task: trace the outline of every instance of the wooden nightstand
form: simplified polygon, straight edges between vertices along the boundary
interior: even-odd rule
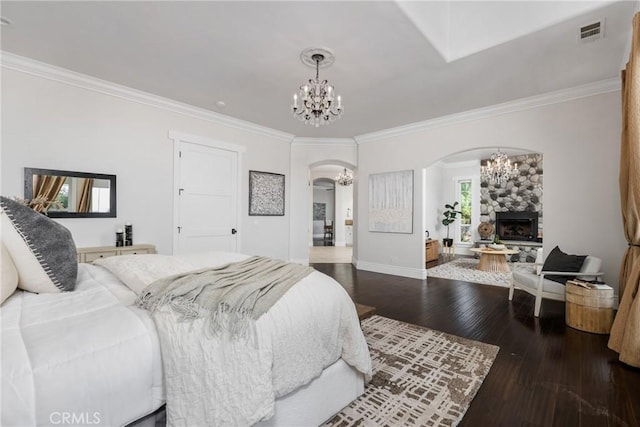
[[[97,259],[114,256],[125,255],[150,254],[155,254],[156,250],[154,245],[146,244],[137,244],[137,245],[117,247],[113,246],[77,248],[77,258],[79,263],[89,263]]]

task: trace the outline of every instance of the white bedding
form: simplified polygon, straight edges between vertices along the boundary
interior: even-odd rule
[[[154,314],[162,347],[167,396],[167,420],[169,426],[220,425],[242,426],[253,424],[274,414],[275,398],[284,395],[320,375],[322,370],[341,358],[364,374],[371,375],[371,366],[368,348],[364,339],[353,304],[341,286],[328,277],[318,272],[314,272],[294,286],[264,315],[256,323],[256,341],[238,337],[231,339],[226,335],[207,337],[208,326],[206,317],[182,323],[179,315],[165,308]]]
[[[126,424],[160,407],[164,402],[161,362],[157,335],[153,322],[145,311],[132,305],[136,295],[129,290],[114,276],[102,268],[81,263],[79,269],[77,289],[72,292],[56,294],[37,294],[19,291],[3,303],[1,310],[2,376],[0,425],[5,426],[27,426],[60,424],[116,426]]]
[[[59,413],[70,412],[94,425],[123,425],[156,409],[163,403],[162,370],[157,332],[148,313],[132,306],[135,295],[110,273],[101,267],[80,265],[78,290],[70,293],[42,295],[19,292],[2,304],[2,412],[0,419],[2,426],[54,424]],[[342,287],[326,275],[314,272],[291,289],[256,324],[261,340],[273,356],[271,371],[273,396],[282,396],[313,379],[340,357],[365,374],[371,374],[371,362],[353,304]],[[214,403],[208,402],[203,404],[224,407],[226,394],[222,393]],[[272,401],[267,401],[264,414],[272,412]],[[206,372],[226,372],[212,365]],[[230,354],[222,352],[216,357],[223,359]],[[221,256],[220,260],[230,261],[229,257]],[[194,411],[193,404],[184,410]]]

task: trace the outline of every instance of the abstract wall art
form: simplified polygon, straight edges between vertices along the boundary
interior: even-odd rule
[[[284,216],[285,212],[285,176],[281,174],[267,172],[253,171],[249,171],[249,216]]]
[[[369,174],[369,231],[395,233],[413,233],[413,170]]]

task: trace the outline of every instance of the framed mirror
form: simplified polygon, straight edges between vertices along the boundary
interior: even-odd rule
[[[112,175],[45,169],[25,168],[24,185],[24,198],[32,203],[32,207],[36,210],[45,210],[48,216],[54,218],[87,218],[116,217],[116,176]]]

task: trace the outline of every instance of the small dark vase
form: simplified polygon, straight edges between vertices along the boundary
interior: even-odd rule
[[[451,238],[443,238],[443,245],[446,247],[452,247],[453,243],[453,239]]]

